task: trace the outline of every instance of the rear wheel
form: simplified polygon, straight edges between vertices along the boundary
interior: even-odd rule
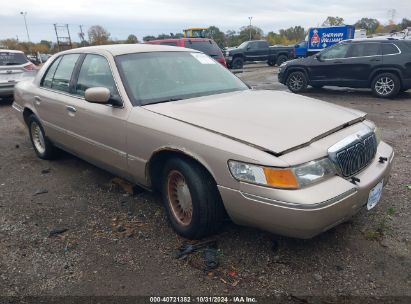
[[[371,86],[374,95],[378,97],[386,98],[390,98],[395,96],[399,93],[401,86],[400,80],[399,79],[395,74],[389,73],[384,73],[377,75],[373,80]]]
[[[242,69],[243,67],[244,62],[243,58],[239,57],[235,57],[237,58],[234,58],[231,65],[232,69]]]
[[[287,59],[287,56],[283,55],[280,55],[277,59],[276,65],[277,64],[279,66],[283,63],[287,61],[288,57]]]
[[[162,182],[162,196],[167,215],[175,231],[180,235],[186,238],[193,239],[198,239],[215,233],[221,228],[225,213],[222,201],[215,182],[208,172],[204,168],[194,161],[188,159],[172,158],[166,164],[164,168]]]
[[[56,153],[56,149],[48,139],[46,138],[44,130],[40,122],[37,117],[32,113],[28,118],[28,125],[31,142],[37,156],[42,159],[53,159]]]
[[[290,91],[294,93],[299,93],[304,91],[307,87],[307,79],[304,73],[300,71],[294,71],[296,72],[291,72],[288,76],[286,82],[286,84]]]

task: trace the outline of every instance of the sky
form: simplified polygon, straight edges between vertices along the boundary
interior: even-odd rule
[[[8,0],[2,2],[0,6],[0,39],[11,38],[17,38],[21,41],[28,41],[23,16],[20,12],[27,12],[27,21],[30,40],[34,42],[45,40],[56,41],[56,37],[53,24],[69,24],[70,33],[73,41],[79,41],[80,24],[86,32],[91,25],[101,25],[111,33],[111,38],[120,40],[126,39],[129,34],[135,34],[141,41],[144,36],[182,32],[185,27],[205,27],[214,25],[225,31],[238,29],[249,24],[249,16],[253,17],[252,24],[261,28],[265,33],[296,25],[300,25],[306,28],[320,25],[329,16],[339,16],[344,18],[346,24],[352,24],[363,17],[375,18],[384,23],[392,17],[389,11],[395,10],[394,19],[398,23],[403,17],[411,19],[411,0],[338,0],[299,0],[289,1],[267,0],[167,0],[37,0]]]

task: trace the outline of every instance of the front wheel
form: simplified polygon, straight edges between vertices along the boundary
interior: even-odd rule
[[[48,139],[46,138],[44,130],[38,118],[32,113],[28,118],[28,125],[30,137],[31,142],[37,156],[42,159],[50,159],[54,158],[56,153],[56,149]]]
[[[283,63],[287,61],[288,57],[287,59],[287,56],[283,55],[280,55],[277,59],[277,66],[279,66]]]
[[[232,69],[242,69],[244,64],[244,62],[243,58],[239,57],[235,57],[237,58],[234,58],[231,65]]]
[[[307,80],[306,76],[303,72],[299,71],[294,71],[296,72],[291,72],[288,76],[286,82],[286,84],[290,91],[294,93],[300,93],[306,90],[307,86]]]
[[[400,80],[399,79],[395,74],[389,73],[384,73],[377,75],[373,80],[371,86],[374,95],[378,97],[385,98],[390,98],[395,96],[399,93],[401,86]]]
[[[188,159],[176,158],[169,159],[164,168],[162,182],[162,196],[167,215],[175,231],[180,235],[186,238],[193,239],[198,239],[215,233],[221,228],[225,213],[222,201],[215,182],[208,172],[204,168],[194,161]]]

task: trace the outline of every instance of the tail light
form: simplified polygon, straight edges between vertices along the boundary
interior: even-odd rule
[[[33,71],[35,69],[35,65],[31,63],[28,64],[23,67],[26,71]]]

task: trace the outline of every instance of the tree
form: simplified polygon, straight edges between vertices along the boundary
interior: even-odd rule
[[[137,37],[133,34],[130,34],[127,38],[126,43],[129,44],[135,44],[139,42]]]
[[[240,28],[239,39],[240,43],[244,42],[245,41],[250,40],[250,27],[248,26],[244,26]],[[251,40],[258,40],[262,38],[263,36],[263,32],[261,28],[255,26],[251,26]]]
[[[323,22],[322,26],[333,26],[344,25],[344,19],[342,17],[334,16],[336,17],[330,16],[328,16],[326,20]]]
[[[151,35],[150,35],[143,37],[143,41],[148,42],[146,41],[156,40],[156,37]]]
[[[293,43],[298,42],[304,40],[306,33],[304,28],[300,26],[295,26],[287,29],[280,29],[279,34],[284,37],[289,41]]]
[[[409,27],[411,27],[411,20],[407,19],[408,18],[403,18],[400,24],[399,23],[400,30],[403,30]]]
[[[380,24],[378,20],[373,18],[361,18],[360,20],[355,23],[355,28],[360,29],[365,29],[367,33],[367,35],[375,33],[377,29]]]
[[[225,35],[218,27],[214,26],[210,26],[207,30],[206,32],[206,36],[212,38],[220,47],[221,48],[226,46],[226,39]]]
[[[108,44],[109,42],[110,34],[106,29],[99,25],[95,25],[91,27],[90,27],[88,31],[89,40],[91,45],[99,45]]]

